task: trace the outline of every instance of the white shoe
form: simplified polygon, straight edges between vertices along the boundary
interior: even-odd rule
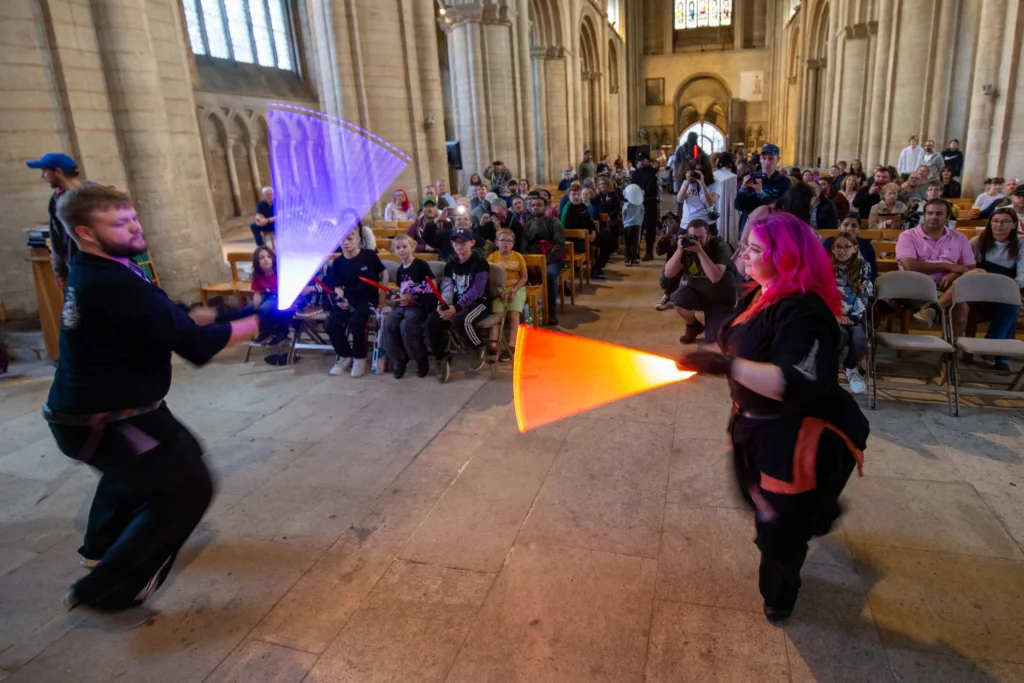
[[[336,362],[329,371],[329,375],[333,376],[337,376],[349,371],[353,366],[353,361],[352,357],[344,358],[339,357]]]
[[[863,394],[867,392],[867,387],[865,382],[856,369],[845,369],[845,373],[851,392],[855,394]]]
[[[668,309],[672,306],[669,295],[664,294],[656,306],[656,310],[661,311]]]
[[[367,373],[367,361],[364,359],[357,359],[353,362],[349,361],[352,366],[351,371],[351,377],[356,378],[363,376]]]

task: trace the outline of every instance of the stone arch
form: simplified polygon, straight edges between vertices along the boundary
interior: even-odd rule
[[[201,124],[206,144],[207,157],[206,164],[217,217],[222,226],[239,215],[232,187],[230,167],[228,160],[230,149],[228,142],[228,126],[221,112],[199,108]]]
[[[682,131],[694,123],[704,121],[713,123],[724,132],[728,130],[727,112],[729,112],[732,96],[731,91],[722,77],[717,74],[709,72],[703,72],[693,75],[679,85],[674,96],[674,125],[673,138],[677,139]]]
[[[272,185],[272,177],[270,165],[269,148],[269,131],[266,117],[262,114],[258,114],[254,117],[253,126],[255,143],[254,147],[257,171],[262,185],[267,186]]]
[[[253,138],[249,122],[243,115],[234,111],[230,117],[229,138],[230,148],[229,152],[233,158],[235,176],[238,192],[238,198],[240,205],[238,215],[245,215],[250,211],[246,207],[251,203],[254,208],[260,197],[260,189],[259,184],[255,179],[249,148]]]
[[[825,86],[827,79],[826,71],[828,67],[826,57],[827,53],[829,2],[818,2],[811,11],[806,46],[806,63],[804,107],[802,114],[802,137],[805,143],[799,162],[808,165],[818,165],[820,152],[824,144],[823,133]]]
[[[610,39],[608,43],[607,62],[608,83],[609,93],[619,93],[619,77],[618,56],[614,41]]]
[[[583,128],[583,149],[590,148],[597,159],[603,154],[602,130],[603,122],[603,106],[606,94],[600,85],[602,75],[600,47],[597,28],[588,13],[581,17],[579,32],[579,58],[581,77],[580,84],[581,88],[580,97]]]
[[[560,13],[557,5],[552,5],[553,0],[530,0],[529,7],[532,24],[531,34],[532,44],[536,46],[553,47],[564,46],[565,43]]]

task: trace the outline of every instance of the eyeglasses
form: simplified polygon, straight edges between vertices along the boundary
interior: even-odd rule
[[[1016,222],[1009,218],[994,218],[990,221],[992,225],[1007,225],[1012,226]]]
[[[833,244],[833,251],[838,251],[842,250],[843,251],[852,250],[854,247],[854,245],[844,244]]]

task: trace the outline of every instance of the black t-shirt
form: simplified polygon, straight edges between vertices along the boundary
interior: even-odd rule
[[[272,218],[275,216],[274,209],[273,205],[269,203],[265,200],[258,201],[258,203],[256,212],[266,218]]]
[[[408,268],[400,263],[396,273],[396,283],[399,287],[399,291],[403,294],[407,293],[415,295],[416,300],[412,305],[422,307],[429,312],[436,308],[438,302],[425,278],[433,277],[431,269],[425,261],[415,258]]]
[[[733,253],[729,244],[719,237],[710,237],[703,250],[715,264],[725,266],[726,271],[718,282],[712,282],[706,274],[697,254],[685,251],[683,255],[683,276],[687,282],[687,286],[697,291],[706,297],[711,298],[721,304],[733,305],[736,298],[736,269],[732,257]]]
[[[122,263],[80,252],[69,275],[61,321],[59,362],[47,401],[49,408],[55,412],[80,415],[144,407],[162,400],[169,390],[172,375],[171,351],[198,365],[204,364],[226,346],[231,334],[230,324],[216,324],[200,327],[159,288]]]
[[[379,290],[375,287],[360,280],[360,276],[375,282],[381,282],[381,273],[385,269],[380,259],[374,251],[367,249],[361,249],[351,260],[342,254],[335,258],[330,268],[325,282],[331,289],[339,287],[344,288],[344,298],[353,304],[360,302],[372,303],[377,301]]]
[[[489,282],[490,267],[487,261],[473,253],[464,263],[456,259],[446,265],[444,275],[446,288],[450,279],[454,289],[454,296],[453,301],[458,309],[470,307],[479,303],[490,307],[491,301]]]

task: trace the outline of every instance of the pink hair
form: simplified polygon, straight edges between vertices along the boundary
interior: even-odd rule
[[[402,211],[407,211],[410,209],[411,203],[406,192],[402,188],[397,188],[393,193],[401,192],[404,199],[404,204],[400,207]]]
[[[813,229],[798,218],[786,212],[774,212],[762,219],[755,220],[751,228],[751,235],[756,237],[764,246],[762,259],[773,266],[777,274],[772,286],[746,314],[750,315],[790,295],[814,292],[824,301],[834,315],[841,315],[841,304],[830,257]]]

